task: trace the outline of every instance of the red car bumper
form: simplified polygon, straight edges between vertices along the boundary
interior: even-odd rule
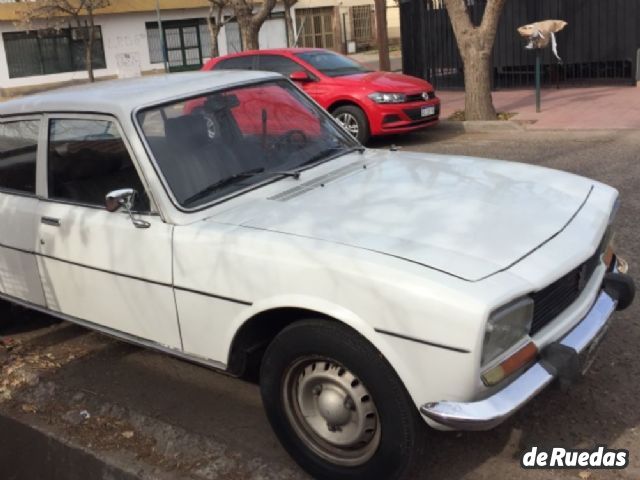
[[[425,128],[434,125],[438,122],[440,110],[440,101],[437,97],[426,101],[397,104],[378,104],[372,103],[367,110],[372,135],[383,135],[409,132]],[[429,113],[428,108],[433,106],[433,114]]]

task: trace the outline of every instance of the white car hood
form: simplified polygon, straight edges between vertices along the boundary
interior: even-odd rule
[[[329,241],[386,254],[442,271],[466,280],[476,281],[510,267],[564,229],[585,203],[593,187],[588,179],[557,171],[523,164],[467,157],[376,151],[364,155],[352,154],[353,161],[319,177],[310,175],[313,170],[305,172],[298,183],[276,195],[254,201],[215,217],[215,221]]]

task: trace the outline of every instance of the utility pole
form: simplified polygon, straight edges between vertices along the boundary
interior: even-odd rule
[[[390,71],[389,45],[388,40],[388,35],[386,13],[386,0],[375,0],[375,7],[376,25],[379,60],[379,69],[383,71]]]

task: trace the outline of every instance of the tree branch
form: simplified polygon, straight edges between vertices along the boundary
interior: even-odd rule
[[[444,0],[445,5],[450,18],[456,39],[459,41],[468,37],[466,36],[473,34],[476,28],[472,23],[466,5],[465,0]]]
[[[480,30],[484,41],[490,44],[494,41],[501,12],[505,4],[506,0],[488,0],[485,9],[480,27]]]

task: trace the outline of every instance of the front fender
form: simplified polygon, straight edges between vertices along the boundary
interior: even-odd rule
[[[348,309],[324,299],[306,295],[294,295],[280,295],[257,301],[248,308],[243,310],[233,321],[224,343],[227,347],[226,358],[230,359],[231,349],[237,334],[245,324],[258,315],[271,311],[284,308],[295,308],[317,313],[318,315],[328,317],[347,325],[365,338],[378,350],[394,369],[410,394],[416,385],[420,384],[419,370],[412,366],[409,357],[400,355],[398,349],[392,346],[392,337],[388,337],[377,332],[369,323],[352,311]],[[416,407],[425,402],[415,398]]]

